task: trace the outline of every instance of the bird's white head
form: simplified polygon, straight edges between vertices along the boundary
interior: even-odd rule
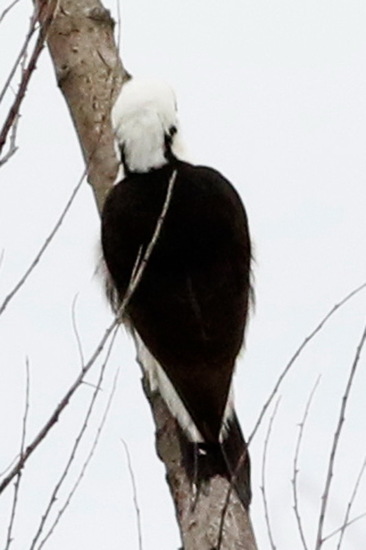
[[[175,95],[171,87],[161,81],[133,78],[124,84],[112,110],[112,122],[119,156],[125,172],[133,172],[144,173],[161,167],[174,157],[181,158],[178,130],[178,121]]]

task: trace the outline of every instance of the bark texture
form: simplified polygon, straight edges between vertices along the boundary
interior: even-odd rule
[[[114,22],[110,14],[98,0],[60,0],[54,19],[47,36],[47,43],[54,65],[57,82],[68,105],[79,139],[87,169],[88,181],[92,185],[99,211],[103,205],[105,197],[115,178],[117,166],[110,120],[110,108],[120,89],[123,82],[128,76],[120,60],[114,39]]]
[[[109,13],[98,0],[60,0],[53,22],[48,30],[47,43],[54,65],[57,81],[68,105],[80,142],[87,168],[88,180],[93,188],[99,210],[102,206],[106,195],[115,178],[117,167],[110,121],[110,108],[123,83],[129,76],[121,63],[114,39],[114,23]],[[158,455],[166,466],[167,479],[174,502],[184,550],[257,550],[249,516],[233,492],[223,523],[223,511],[229,487],[228,482],[221,478],[213,478],[209,485],[197,496],[186,476],[182,463],[177,425],[167,409],[159,394],[150,392],[145,382],[144,391],[149,401],[156,426],[156,444]],[[220,545],[220,527],[222,522],[223,526]]]
[[[179,436],[175,419],[171,416],[159,394],[150,392],[146,384],[144,388],[150,404],[156,426],[156,446],[158,455],[165,464],[167,475],[167,480],[174,502],[184,550],[257,550],[254,534],[248,512],[244,510],[238,498],[234,492],[230,492],[230,500],[227,507],[226,500],[230,486],[227,480],[221,477],[212,478],[205,488],[197,495],[186,475],[183,467]]]

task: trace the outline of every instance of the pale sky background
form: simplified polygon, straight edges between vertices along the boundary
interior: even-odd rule
[[[366,279],[366,4],[360,0],[126,0],[122,2],[122,54],[125,65],[132,74],[162,76],[176,88],[184,138],[194,161],[214,166],[234,182],[246,206],[255,247],[256,307],[236,377],[236,402],[244,433],[249,434],[280,372],[299,345],[334,304]],[[19,450],[24,403],[27,356],[30,364],[30,402],[28,442],[38,431],[81,368],[72,319],[72,303],[77,294],[76,319],[85,357],[89,356],[112,319],[94,269],[98,260],[99,221],[92,193],[85,182],[55,240],[25,285],[0,319],[0,472],[5,469]],[[151,414],[141,390],[131,342],[121,335],[114,347],[98,405],[71,476],[77,475],[97,428],[117,369],[121,371],[112,409],[93,460],[67,512],[46,547],[50,550],[138,550],[138,541],[130,478],[121,438],[127,441],[135,474],[145,550],[178,550],[179,538],[162,465],[155,456]],[[291,483],[296,437],[308,396],[318,376],[322,376],[309,415],[299,464],[300,502],[309,549],[313,548],[329,453],[349,370],[365,323],[366,290],[338,312],[303,353],[280,390],[281,399],[268,452],[267,490],[273,532],[278,550],[301,550],[292,508]],[[48,235],[84,169],[79,147],[63,98],[57,88],[49,56],[44,51],[23,105],[18,137],[19,152],[0,170],[0,248],[5,251],[0,273],[0,303],[21,276]],[[44,445],[31,459],[23,477],[12,550],[27,550],[30,546],[53,487],[64,466],[93,391],[91,386],[82,386]],[[364,352],[356,376],[337,459],[326,524],[325,534],[340,526],[366,452],[366,356]],[[28,23],[32,3],[22,0],[0,26],[0,84],[5,78],[20,48]],[[260,550],[269,550],[260,491],[263,443],[269,420],[268,415],[252,446],[253,492],[252,518]],[[349,528],[342,550],[360,550],[366,546],[366,522],[364,518]],[[4,549],[12,494],[11,487],[0,500],[0,547]],[[366,512],[366,479],[362,481],[351,518]],[[325,550],[338,548],[336,536],[323,545]],[[56,514],[67,493],[68,483],[55,506]],[[87,379],[96,381],[99,370],[95,368]],[[2,120],[12,95],[0,109]],[[116,2],[106,3],[116,17]],[[0,12],[8,3],[0,0]]]

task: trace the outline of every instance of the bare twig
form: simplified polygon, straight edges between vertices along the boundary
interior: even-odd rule
[[[12,540],[12,535],[16,514],[19,493],[22,475],[22,469],[19,469],[15,482],[11,513],[8,529],[5,550],[9,550]],[[25,404],[25,408],[23,417],[22,432],[20,450],[20,456],[22,456],[24,452],[27,428],[27,424],[29,411],[29,407],[30,383],[29,362],[27,357],[26,362],[26,381]]]
[[[86,174],[85,169],[78,183],[72,192],[70,197],[66,204],[66,205],[53,228],[30,265],[17,283],[6,297],[0,307],[0,315],[4,312],[7,306],[27,280],[34,269],[53,240],[58,230],[62,224],[83,182]]]
[[[320,380],[320,376],[319,376],[311,392],[305,408],[304,414],[301,422],[299,425],[299,432],[297,440],[296,445],[293,468],[293,477],[292,481],[293,493],[293,507],[296,519],[297,526],[300,537],[304,550],[308,550],[308,546],[306,542],[305,533],[303,528],[299,506],[298,489],[298,479],[299,469],[298,464],[300,455],[300,451],[304,430],[311,405],[312,401]]]
[[[72,305],[72,322],[75,335],[79,354],[82,367],[84,364],[84,357],[81,340],[80,337],[78,330],[76,319],[76,305],[78,297],[78,293],[74,298]]]
[[[84,366],[81,372],[66,392],[50,417],[33,440],[27,447],[22,455],[17,460],[15,464],[0,484],[0,494],[4,491],[12,480],[24,466],[26,462],[33,453],[45,438],[57,422],[61,414],[67,406],[70,400],[83,381],[85,376],[89,371],[102,351],[111,334],[115,331],[118,325],[118,321],[115,319],[112,324],[108,327],[94,352],[89,360]]]
[[[347,295],[328,312],[312,332],[308,335],[289,361],[280,375],[269,397],[265,403],[250,436],[248,440],[248,446],[249,446],[259,427],[268,408],[278,391],[283,381],[289,372],[291,368],[308,343],[312,340],[334,314],[338,310],[357,294],[366,288],[366,281]]]
[[[333,531],[323,538],[323,542],[327,541],[336,535],[343,532],[351,525],[362,519],[366,518],[366,513],[362,513],[354,518],[342,524],[342,526]],[[337,549],[340,548],[339,544],[338,546],[337,544]]]
[[[340,529],[340,535],[336,550],[340,550],[342,545],[343,539],[346,529],[350,525],[350,521],[349,519],[352,507],[357,495],[363,475],[364,475],[366,467],[366,458],[362,465],[357,478],[347,507],[344,519],[343,524]],[[364,516],[366,514],[362,514],[358,519]],[[331,536],[326,536],[324,539],[325,540]],[[352,523],[356,520],[352,520],[351,524]]]
[[[5,17],[13,8],[20,0],[13,0],[3,11],[0,16],[0,24],[1,24]]]
[[[5,476],[7,472],[9,472],[13,465],[15,464],[19,457],[19,454],[12,459],[10,463],[5,469],[0,472],[0,478]]]
[[[52,492],[50,499],[31,544],[30,550],[34,550],[35,547],[42,533],[47,519],[52,509],[58,498],[58,494],[63,484],[69,473],[71,467],[74,461],[81,442],[88,426],[89,421],[95,405],[103,379],[106,367],[114,342],[116,336],[116,332],[114,332],[104,361],[101,367],[99,378],[91,399],[80,430],[74,442],[71,452],[61,475]]]
[[[142,538],[142,534],[141,517],[137,494],[137,490],[135,478],[129,451],[127,444],[122,437],[120,438],[124,448],[127,460],[127,464],[133,492],[133,499],[136,516],[136,520],[138,535],[138,540],[139,550],[143,550]]]
[[[39,3],[39,7],[36,11],[37,19],[42,21],[37,39],[32,53],[25,69],[23,72],[19,88],[14,101],[5,120],[4,124],[0,132],[0,154],[1,154],[9,132],[15,120],[19,113],[20,106],[23,100],[31,77],[35,69],[39,57],[44,46],[45,41],[47,37],[48,30],[53,20],[58,4],[58,0],[44,0]]]
[[[153,235],[140,262],[138,260],[141,255],[141,249],[139,250],[137,261],[133,269],[133,276],[127,290],[123,300],[119,309],[119,318],[121,319],[124,311],[141,279],[147,263],[159,237],[161,230],[170,202],[172,196],[173,190],[177,175],[177,170],[174,170],[170,178],[165,199],[162,210],[155,227]]]
[[[117,0],[116,4],[117,16],[117,50],[120,51],[121,39],[121,32],[122,28],[121,19],[121,11],[120,2]]]
[[[50,528],[38,547],[37,550],[41,549],[53,533],[69,505],[85,474],[87,468],[93,456],[97,446],[111,406],[117,385],[118,375],[119,371],[117,370],[113,383],[112,389],[109,396],[107,404],[90,450],[85,460],[78,476],[66,500],[60,509],[55,519]]]
[[[363,283],[348,294],[327,313],[313,331],[308,335],[287,364],[279,377],[269,397],[265,403],[254,427],[248,439],[247,448],[248,448],[262,422],[265,415],[269,407],[277,393],[283,381],[289,372],[291,368],[307,344],[311,341],[338,309],[339,309],[349,301],[353,297],[366,288],[366,283]],[[230,501],[230,497],[233,486],[234,477],[231,482],[226,497],[222,512],[220,524],[217,550],[220,550],[222,540],[223,528]]]
[[[17,152],[18,148],[16,144],[17,132],[18,128],[18,124],[20,116],[19,111],[16,115],[11,129],[10,138],[9,148],[6,154],[1,158],[0,159],[0,167],[10,160],[11,157]]]
[[[345,391],[342,400],[339,416],[334,436],[330,454],[326,478],[324,490],[321,500],[321,504],[316,541],[315,550],[319,550],[322,546],[324,542],[323,533],[324,524],[329,497],[334,468],[335,461],[342,430],[345,420],[345,413],[352,386],[359,362],[360,357],[366,338],[366,326],[365,326],[352,364]]]
[[[16,71],[20,64],[22,59],[24,59],[32,37],[36,29],[38,17],[38,10],[35,6],[30,22],[30,26],[20,51],[8,76],[6,80],[0,93],[0,103],[2,102],[14,76]]]
[[[260,489],[261,489],[262,497],[264,508],[267,531],[270,544],[272,550],[276,550],[276,546],[274,540],[270,522],[268,502],[266,491],[266,464],[268,452],[268,448],[272,430],[273,423],[277,413],[280,400],[280,398],[276,404],[268,426],[268,428],[264,444],[262,464],[262,473],[261,471],[262,483]]]

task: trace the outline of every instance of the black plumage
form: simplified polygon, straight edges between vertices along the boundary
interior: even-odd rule
[[[251,290],[250,283],[251,245],[246,214],[239,196],[231,184],[218,171],[173,159],[162,167],[145,173],[130,173],[112,189],[106,200],[102,217],[102,244],[105,262],[121,302],[125,295],[139,251],[144,251],[150,241],[165,200],[168,186],[173,170],[178,171],[173,192],[160,234],[145,269],[141,280],[126,309],[128,319],[146,346],[164,370],[200,433],[207,448],[214,447],[223,451],[230,474],[234,473],[242,453],[246,455],[238,469],[236,486],[244,504],[248,506],[250,498],[249,477],[249,460],[239,425],[234,412],[228,420],[227,433],[220,445],[219,438],[236,359],[243,343]]]

